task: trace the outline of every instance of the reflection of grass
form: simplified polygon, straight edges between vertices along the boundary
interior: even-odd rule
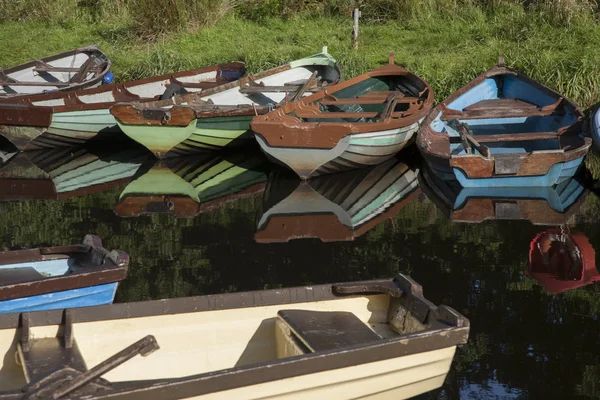
[[[579,18],[571,18],[568,23],[558,23],[549,9],[528,9],[515,5],[484,9],[465,5],[443,13],[422,11],[404,14],[402,19],[377,24],[363,22],[359,51],[352,51],[350,41],[351,23],[348,16],[326,17],[297,17],[284,20],[270,16],[256,23],[231,13],[212,26],[198,30],[185,30],[147,42],[136,33],[136,22],[123,13],[96,19],[74,12],[63,22],[30,20],[23,22],[4,22],[0,27],[0,68],[85,44],[96,43],[107,52],[114,62],[114,70],[118,80],[139,78],[165,72],[204,66],[234,60],[246,61],[251,73],[319,51],[322,45],[328,45],[331,53],[340,59],[348,78],[386,62],[388,53],[395,52],[397,62],[420,74],[432,84],[439,101],[495,63],[499,54],[505,55],[508,64],[521,70],[586,107],[594,103],[600,96],[600,82],[593,77],[600,75],[600,57],[596,50],[600,35],[600,26],[590,23],[592,16],[579,9]]]

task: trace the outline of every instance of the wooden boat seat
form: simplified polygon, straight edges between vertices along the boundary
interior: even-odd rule
[[[36,66],[33,69],[33,71],[38,72],[78,72],[80,71],[80,67],[75,68],[71,67],[56,67],[49,64],[41,60],[36,60],[35,62]]]
[[[279,310],[278,315],[279,319],[289,328],[296,338],[298,338],[306,348],[312,352],[324,351],[337,349],[341,347],[351,346],[373,341],[381,340],[381,337],[372,330],[355,315],[350,312],[345,312],[298,310]]]
[[[332,100],[325,99],[320,101],[321,104],[326,105],[351,104],[382,104],[387,102],[388,95],[384,96],[373,96],[349,98]],[[397,103],[407,103],[418,102],[420,99],[416,97],[405,97],[403,96],[397,99]]]
[[[208,89],[213,88],[217,85],[216,81],[212,81],[192,82],[187,82],[181,81],[175,78],[171,78],[170,80],[172,84],[175,84],[181,87],[185,88],[189,88]]]
[[[41,274],[33,267],[23,267],[19,268],[0,269],[0,285],[5,286],[15,284],[40,280],[43,280],[45,277]]]
[[[446,121],[458,119],[462,120],[475,119],[515,118],[522,117],[539,117],[557,115],[564,115],[565,111],[563,105],[564,100],[561,96],[555,103],[542,107],[536,105],[519,99],[492,99],[482,100],[467,107],[462,111],[450,109],[442,104],[443,111],[441,117],[441,121]]]

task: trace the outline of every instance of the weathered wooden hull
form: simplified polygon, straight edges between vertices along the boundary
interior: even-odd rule
[[[451,181],[456,179],[464,188],[482,188],[495,187],[500,188],[523,187],[548,187],[559,184],[572,177],[576,174],[584,159],[583,156],[571,160],[555,163],[548,168],[543,175],[515,176],[501,176],[486,178],[472,178],[467,175],[464,170],[458,167],[453,167],[449,165],[442,165],[430,162],[426,159],[431,170],[442,179]]]
[[[278,163],[294,171],[300,178],[304,180],[325,174],[338,172],[380,164],[395,156],[398,152],[411,143],[419,127],[418,122],[406,127],[390,130],[349,135],[343,138],[331,149],[321,149],[294,147],[272,147],[260,134],[256,134],[256,138],[263,152]]]
[[[296,101],[287,103],[278,109],[263,115],[256,116],[250,123],[263,152],[294,171],[304,180],[315,176],[378,164],[389,159],[410,142],[433,103],[433,92],[428,84],[421,78],[402,67],[394,64],[392,54],[388,64]]]
[[[570,223],[571,217],[575,215],[587,196],[587,191],[581,182],[576,178],[570,178],[557,185],[549,187],[499,187],[463,188],[458,181],[446,181],[441,179],[427,168],[423,168],[419,176],[420,187],[435,204],[453,221],[479,223],[485,220],[498,219],[511,219],[528,220],[535,225],[565,225]]]
[[[100,238],[88,234],[81,245],[76,245],[0,252],[0,313],[26,312],[59,309],[67,307],[83,307],[109,304],[113,302],[118,282],[126,277],[129,258],[126,253],[115,251],[110,252],[103,248]]]
[[[395,216],[419,194],[417,177],[419,169],[414,162],[408,165],[395,159],[383,163],[375,167],[333,175],[326,175],[307,182],[300,182],[276,171],[272,175],[264,195],[261,210],[257,217],[255,240],[260,243],[286,242],[293,239],[317,238],[324,242],[335,241],[354,240],[384,221]]]
[[[107,56],[95,46],[88,46],[36,60],[0,71],[0,98],[18,99],[21,97],[53,91],[70,91],[95,87],[102,84],[103,80],[110,70],[111,63]]]
[[[159,76],[113,85],[106,85],[99,88],[78,91],[70,93],[52,93],[35,96],[28,96],[15,99],[13,104],[0,98],[0,134],[4,135],[22,150],[26,149],[31,150],[61,146],[78,146],[91,139],[116,141],[127,138],[121,132],[114,118],[109,112],[109,108],[118,102],[144,102],[158,100],[169,93],[170,88],[191,93],[195,93],[230,82],[243,74],[245,70],[243,63],[231,63]]]
[[[224,85],[194,96],[185,96],[175,97],[171,103],[159,102],[153,107],[150,103],[141,105],[139,109],[133,106],[113,106],[111,112],[117,116],[117,122],[121,130],[132,139],[145,146],[160,159],[207,150],[217,150],[240,147],[252,143],[252,134],[250,130],[250,122],[254,116],[266,113],[285,99],[286,92],[280,91],[244,94],[241,85]],[[260,85],[283,87],[288,84],[310,78],[314,70],[319,70],[322,74],[321,78],[338,80],[342,76],[336,61],[327,52],[295,61],[255,75],[251,78]],[[197,113],[195,107],[209,101],[212,103],[203,104],[209,108]]]
[[[458,180],[463,187],[546,187],[556,185],[573,176],[581,164],[591,145],[591,139],[585,136],[583,125],[583,114],[577,106],[557,93],[543,86],[520,73],[504,66],[502,60],[499,65],[484,73],[443,101],[427,116],[420,130],[417,140],[418,147],[433,173],[445,180]]]
[[[205,151],[241,148],[255,144],[254,138],[250,128],[250,122],[253,116],[242,116],[240,117],[218,117],[198,119],[191,122],[187,127],[137,126],[127,126],[126,131],[128,136],[147,148],[160,159],[185,155]]]
[[[0,400],[14,400],[23,394],[19,389],[66,365],[86,371],[88,365],[97,365],[108,356],[122,350],[124,345],[151,334],[120,354],[129,354],[124,365],[104,371],[103,377],[114,385],[87,385],[69,394],[72,399],[222,399],[313,398],[317,396],[340,399],[408,398],[441,386],[450,367],[456,346],[466,342],[470,322],[449,307],[435,306],[423,297],[421,287],[409,278],[400,275],[393,280],[380,280],[176,299],[114,305],[56,312],[0,316],[0,351],[3,362],[0,372]],[[66,358],[56,358],[55,354],[63,354],[63,335],[72,350]],[[54,387],[39,385],[40,394],[52,391]],[[315,324],[306,325],[306,318],[319,318]],[[344,328],[339,321],[352,325],[356,329]],[[133,357],[140,351],[147,357]],[[314,342],[315,334],[324,340]],[[19,320],[25,321],[19,331]]]

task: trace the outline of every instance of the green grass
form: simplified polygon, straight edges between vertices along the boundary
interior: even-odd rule
[[[390,51],[395,53],[396,62],[419,74],[432,85],[439,101],[496,63],[498,55],[505,55],[508,66],[517,68],[543,84],[559,91],[585,108],[597,102],[600,95],[600,55],[597,50],[600,39],[600,28],[589,13],[561,22],[543,12],[536,12],[517,5],[490,7],[463,6],[450,13],[409,14],[405,20],[380,23],[364,23],[361,27],[360,46],[356,52],[351,46],[351,20],[350,16],[320,17],[301,15],[285,20],[271,17],[255,22],[230,13],[210,27],[158,36],[152,41],[141,38],[129,18],[100,18],[95,22],[86,17],[74,17],[56,24],[34,20],[0,23],[0,68],[79,46],[96,42],[113,60],[113,70],[119,82],[167,72],[200,67],[235,60],[245,61],[250,72],[257,72],[284,62],[318,52],[323,45],[329,46],[329,52],[340,60],[346,77],[357,75],[386,62]]]

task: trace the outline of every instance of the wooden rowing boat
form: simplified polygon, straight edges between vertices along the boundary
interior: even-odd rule
[[[117,84],[104,85],[100,87],[73,92],[60,92],[34,96],[29,96],[16,99],[0,100],[0,133],[21,150],[47,147],[80,145],[91,139],[104,140],[118,140],[123,136],[108,108],[119,102],[146,102],[169,98],[178,93],[195,93],[236,80],[245,73],[245,64],[237,62],[163,75]]]
[[[167,213],[182,217],[193,217],[201,213],[221,206],[235,200],[257,194],[264,190],[269,164],[263,155],[245,152],[228,154],[221,152],[217,155],[211,152],[201,156],[176,157],[158,161],[150,168],[141,168],[139,172],[121,193],[119,203],[115,208],[115,213],[122,217],[136,217],[144,214]]]
[[[251,126],[258,142],[265,154],[297,173],[302,180],[324,174],[379,164],[391,158],[409,143],[418,129],[420,123],[432,106],[434,95],[428,84],[416,75],[395,64],[391,54],[389,64],[331,87],[299,101],[287,104],[275,111],[253,119]]]
[[[322,53],[287,63],[275,68],[241,79],[236,83],[227,84],[197,94],[176,96],[169,100],[139,104],[125,104],[112,106],[111,112],[126,135],[145,146],[160,159],[167,157],[205,150],[219,150],[225,148],[244,146],[255,141],[248,125],[253,117],[267,113],[287,100],[292,101],[301,97],[306,93],[317,91],[334,83],[341,79],[341,72],[336,61],[324,48]]]
[[[55,199],[64,199],[104,191],[110,188],[124,184],[130,181],[141,166],[151,155],[143,148],[137,147],[116,151],[108,149],[97,148],[93,150],[83,146],[73,148],[58,148],[51,150],[43,150],[24,153],[36,166],[46,172],[50,177],[54,186]]]
[[[0,375],[0,400],[33,399],[60,398],[98,400],[103,399],[296,399],[319,398],[343,399],[408,398],[441,386],[450,368],[456,347],[467,342],[470,321],[448,306],[436,306],[423,297],[421,286],[406,276],[399,275],[394,279],[346,283],[120,304],[72,310],[0,315],[0,344],[2,351]]]
[[[463,188],[458,181],[449,181],[441,179],[426,167],[421,169],[419,176],[420,187],[430,200],[449,218],[456,222],[479,223],[486,220],[527,220],[536,225],[568,225],[587,197],[588,192],[580,181],[579,177],[572,177],[552,187],[511,187]]]
[[[582,112],[574,103],[516,71],[505,66],[502,57],[497,66],[484,73],[443,101],[431,112],[423,123],[417,139],[419,150],[434,173],[444,180],[458,180],[463,187],[512,187],[551,186],[562,182],[575,174],[582,162],[591,144],[591,139],[584,137]]]
[[[101,84],[109,72],[111,63],[107,56],[95,46],[87,46],[35,60],[20,65],[5,69],[0,69],[0,99],[5,98],[15,99],[19,97],[53,91],[69,91],[97,86]]]
[[[526,274],[533,278],[549,292],[555,294],[578,288],[600,280],[600,275],[595,266],[595,251],[589,240],[581,231],[552,228],[538,234],[532,241],[530,245],[529,260]]]
[[[118,283],[127,276],[129,257],[126,253],[114,250],[110,252],[103,248],[99,237],[87,234],[82,244],[76,245],[18,250],[0,252],[0,313],[24,312],[100,305],[113,303]]]
[[[293,239],[310,238],[317,238],[324,242],[354,240],[385,220],[395,217],[404,207],[418,197],[420,193],[417,176],[419,170],[415,163],[407,164],[395,158],[374,167],[319,177],[309,181],[301,181],[276,170],[271,176],[263,197],[262,208],[258,214],[255,241],[261,243],[286,242]]]

